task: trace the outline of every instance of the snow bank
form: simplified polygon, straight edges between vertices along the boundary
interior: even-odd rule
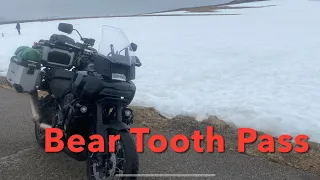
[[[105,24],[122,28],[131,40],[139,45],[137,53],[144,65],[137,70],[137,92],[133,104],[154,107],[169,117],[181,114],[195,116],[200,120],[209,115],[216,115],[230,123],[243,127],[251,127],[277,136],[284,133],[295,135],[302,133],[309,135],[313,141],[320,142],[320,41],[319,36],[320,26],[318,22],[320,3],[315,1],[297,0],[279,0],[263,2],[258,5],[278,5],[273,7],[245,9],[233,9],[225,10],[226,13],[241,13],[242,15],[233,16],[153,17],[116,18],[77,20],[70,21],[82,32],[83,36],[99,38],[101,25]],[[10,56],[18,45],[30,45],[36,40],[49,37],[52,33],[57,33],[58,21],[22,24],[22,35],[18,36],[13,25],[0,26],[0,33],[5,32],[5,38],[0,37],[0,68],[6,70],[8,65]],[[71,35],[78,39],[76,34]]]

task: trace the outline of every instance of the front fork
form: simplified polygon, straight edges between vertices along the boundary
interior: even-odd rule
[[[109,131],[110,129],[114,129],[118,131],[125,130],[129,130],[129,127],[121,120],[123,119],[122,114],[122,106],[119,102],[117,105],[116,110],[116,115],[117,119],[115,121],[111,121],[107,124],[104,124],[103,117],[103,105],[99,103],[97,105],[97,110],[96,129],[96,133],[102,136],[104,140],[104,146],[105,151],[103,152],[99,152],[97,153],[97,157],[99,164],[100,167],[104,167],[106,157],[109,158]]]
[[[102,136],[104,140],[105,143],[104,144],[105,147],[104,148],[105,151],[103,152],[99,152],[97,153],[97,157],[99,165],[99,167],[104,167],[105,162],[105,157],[108,157],[109,152],[108,154],[109,143],[108,145],[109,139],[109,134],[106,128],[106,126],[103,122],[103,108],[102,104],[97,104],[97,111],[96,128],[96,133]]]

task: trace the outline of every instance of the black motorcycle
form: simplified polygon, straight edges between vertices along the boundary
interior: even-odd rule
[[[63,132],[63,136],[61,139],[64,143],[63,151],[69,156],[79,161],[87,161],[87,176],[89,180],[122,179],[137,179],[127,174],[137,174],[139,169],[139,161],[134,140],[131,136],[129,130],[130,126],[133,122],[133,112],[128,106],[133,99],[136,91],[135,85],[132,81],[135,77],[135,66],[140,67],[142,62],[133,54],[137,49],[137,45],[129,42],[125,34],[119,29],[108,26],[103,26],[103,36],[97,49],[93,48],[96,40],[88,38],[83,38],[77,30],[70,24],[60,23],[58,29],[62,32],[70,34],[74,31],[78,33],[81,39],[82,43],[76,42],[71,38],[65,35],[52,35],[49,40],[41,40],[32,47],[41,51],[42,55],[41,64],[34,65],[34,69],[41,66],[38,85],[35,90],[29,93],[31,108],[35,125],[35,134],[37,142],[41,147],[45,148],[46,144],[45,129],[50,128],[57,128]],[[75,152],[70,150],[67,145],[68,140],[73,135],[79,135],[85,138],[85,145],[74,146],[77,147],[83,147],[83,152]],[[87,146],[94,141],[88,137],[92,135],[100,135],[104,140],[104,152],[91,152]],[[120,140],[115,142],[115,152],[109,152],[109,135],[120,135]],[[40,92],[47,92],[42,96],[40,98]],[[54,148],[58,143],[51,143]]]

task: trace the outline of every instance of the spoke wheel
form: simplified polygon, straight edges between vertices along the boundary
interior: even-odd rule
[[[122,174],[138,174],[139,164],[138,157],[133,139],[128,132],[120,132],[121,140],[116,142],[115,148],[116,148],[114,153],[110,153],[109,157],[105,161],[105,167],[102,168],[98,166],[98,161],[94,153],[90,153],[87,162],[87,174],[89,180],[116,180],[137,179],[134,177],[121,177]]]

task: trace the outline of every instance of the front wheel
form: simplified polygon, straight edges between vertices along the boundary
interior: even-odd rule
[[[135,177],[124,177],[126,176],[121,177],[122,174],[138,174],[139,168],[139,160],[134,141],[129,132],[119,132],[113,135],[120,134],[120,139],[115,145],[116,149],[114,153],[110,153],[109,157],[105,161],[105,166],[104,170],[100,170],[97,160],[95,157],[94,153],[88,152],[89,156],[87,162],[87,172],[88,180],[112,180],[116,179],[123,180],[131,180],[138,179]]]
[[[37,123],[33,123],[35,124],[35,134],[36,140],[39,145],[41,148],[45,148],[45,130],[41,129],[39,125]]]

